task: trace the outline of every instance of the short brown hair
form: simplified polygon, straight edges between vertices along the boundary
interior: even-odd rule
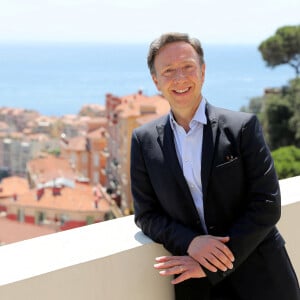
[[[171,33],[167,33],[163,34],[158,38],[153,41],[150,45],[148,54],[147,59],[147,63],[151,74],[155,74],[155,69],[154,64],[155,58],[161,48],[170,43],[182,41],[187,43],[191,45],[195,50],[199,57],[199,59],[201,66],[204,62],[204,53],[201,44],[199,40],[195,38],[190,38],[189,35],[184,33],[170,32]]]

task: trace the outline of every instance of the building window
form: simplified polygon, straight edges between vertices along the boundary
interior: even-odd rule
[[[87,216],[86,219],[86,224],[89,225],[94,223],[95,221],[93,216]]]
[[[75,166],[76,166],[76,160],[77,162],[76,158],[76,154],[77,153],[73,152],[71,154],[70,161],[71,159],[71,164]]]
[[[22,209],[18,209],[18,221],[23,223],[25,219],[25,217],[24,210]]]
[[[95,171],[93,174],[93,183],[95,184],[99,183],[99,172]]]
[[[82,153],[82,163],[86,164],[88,160],[88,158],[87,153]]]
[[[45,214],[46,213],[42,212],[39,211],[35,213],[35,224],[42,224],[44,222],[45,218]]]
[[[84,177],[88,177],[88,170],[86,169],[82,169],[82,173]]]
[[[93,156],[93,163],[94,167],[99,167],[99,157],[98,153],[95,153]]]

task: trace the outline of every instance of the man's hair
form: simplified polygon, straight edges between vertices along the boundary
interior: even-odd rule
[[[155,74],[155,69],[154,64],[155,58],[159,52],[161,48],[168,44],[181,41],[185,42],[189,44],[194,48],[197,53],[199,57],[200,64],[201,66],[204,62],[204,53],[201,44],[199,40],[195,38],[190,38],[189,35],[184,33],[170,32],[171,33],[167,33],[163,34],[158,38],[153,41],[150,45],[148,54],[147,59],[147,63],[151,74]]]

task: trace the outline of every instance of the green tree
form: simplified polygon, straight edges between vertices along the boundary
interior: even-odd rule
[[[294,140],[295,138],[294,144],[300,147],[300,78],[297,78],[297,79],[290,81],[290,84],[287,95],[288,102],[291,104],[291,108],[293,112],[293,116],[290,118],[289,123],[289,127],[294,130],[295,134]]]
[[[248,106],[243,106],[241,109],[241,111],[248,112],[252,113],[257,114],[261,113],[263,104],[263,98],[261,97],[254,97],[256,98],[251,98]]]
[[[300,175],[300,148],[298,148],[294,146],[287,146],[278,149],[272,152],[272,155],[274,160],[275,168],[277,172],[279,179],[282,179]]]
[[[262,125],[267,142],[271,149],[275,150],[277,148],[289,145],[294,145],[300,148],[300,78],[297,78],[290,81],[288,85],[281,88],[274,89],[273,93],[271,92],[260,97],[250,99],[248,106],[241,107],[242,111],[253,113],[257,115]]]
[[[296,73],[296,77],[298,77],[300,73],[300,25],[296,26],[285,26],[278,29],[275,34],[266,40],[261,43],[258,48],[261,53],[263,58],[267,63],[267,65],[271,67],[275,67],[282,64],[287,64],[294,68]]]
[[[248,105],[246,106],[242,106],[240,109],[241,111],[251,113],[256,114],[256,115],[261,123],[263,122],[263,113],[264,97],[254,97],[256,98],[251,98]]]
[[[290,127],[289,120],[293,115],[293,111],[289,102],[285,98],[280,95],[268,95],[265,99],[265,103],[264,120],[263,122],[266,133],[268,143],[271,149],[277,149],[277,148],[290,145],[294,143],[294,131]]]

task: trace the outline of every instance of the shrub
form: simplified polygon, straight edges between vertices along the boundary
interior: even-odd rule
[[[282,179],[300,175],[300,148],[298,148],[294,146],[285,146],[287,147],[282,147],[272,152],[272,155],[274,160],[275,166],[279,179]]]

